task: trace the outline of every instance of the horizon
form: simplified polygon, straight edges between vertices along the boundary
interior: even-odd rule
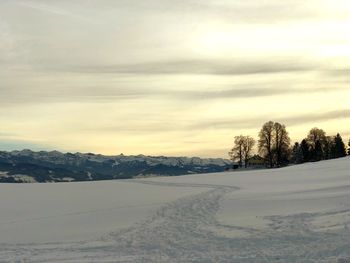
[[[90,154],[95,155],[99,155],[107,157],[123,156],[128,157],[132,157],[143,156],[153,158],[163,157],[168,158],[191,158],[210,159],[225,159],[229,160],[229,158],[213,157],[209,157],[189,156],[171,156],[157,155],[153,155],[137,154],[127,155],[123,153],[115,154],[111,155],[107,155],[95,152],[70,152],[55,150],[35,150],[24,148],[23,149],[17,150],[18,149],[12,150],[0,150],[0,152],[5,152],[9,153],[14,152],[19,152],[28,151],[36,153],[41,152],[47,153],[58,152],[62,154],[81,154],[86,155]]]
[[[155,154],[136,153],[126,154],[122,152],[120,153],[114,153],[108,154],[99,152],[91,151],[69,151],[62,149],[54,148],[42,148],[36,145],[32,148],[28,147],[22,147],[20,146],[16,148],[11,148],[5,149],[7,148],[2,146],[7,144],[0,142],[1,147],[0,151],[10,152],[15,151],[23,151],[28,150],[34,152],[52,152],[57,151],[64,154],[70,153],[75,154],[90,154],[108,156],[118,156],[122,155],[127,156],[137,156],[160,157],[176,157],[199,158],[211,158],[215,159],[216,158],[231,159],[227,151],[226,155],[218,156],[213,156],[207,155],[202,156],[198,155],[180,155],[182,154],[174,155]],[[347,138],[342,136],[342,134],[338,132],[333,134],[329,134],[325,131],[327,136],[335,136],[339,133],[341,136],[346,148],[347,146],[347,142],[350,142],[350,137],[348,141]],[[291,139],[291,147],[293,147],[294,143],[298,142],[299,143],[308,136],[305,135],[302,139],[298,140]],[[257,145],[254,145],[252,155],[260,155],[257,148]],[[253,137],[253,139],[257,141],[257,136]],[[233,141],[232,144],[228,150],[232,150],[231,149],[233,145]],[[315,128],[320,128],[318,127],[312,127]]]
[[[293,142],[302,140],[313,127],[321,128],[329,135],[341,134],[346,144],[350,137],[349,75],[350,69],[350,3],[345,0],[279,1],[275,0],[259,1],[193,0],[175,3],[169,0],[130,1],[67,1],[52,2],[37,0],[5,0],[0,2],[0,111],[0,150],[24,149],[71,152],[93,152],[111,156],[121,153],[126,155],[179,156],[196,156],[204,158],[229,158],[227,154],[232,147],[234,136],[244,134],[256,138],[262,125],[269,120],[284,123]]]
[[[231,158],[228,154],[221,156],[214,156],[207,155],[209,156],[189,155],[170,155],[158,154],[154,155],[150,154],[138,153],[125,154],[121,152],[122,153],[115,153],[107,154],[98,152],[88,151],[68,151],[60,149],[54,148],[41,148],[35,145],[33,149],[29,147],[25,148],[19,146],[19,148],[12,148],[6,149],[6,147],[2,147],[1,151],[9,152],[16,151],[24,151],[28,150],[34,152],[54,152],[56,151],[65,154],[69,153],[76,154],[90,154],[108,156],[122,156],[120,155],[129,156],[136,156],[159,157],[167,157],[174,158],[178,157],[191,158],[214,159],[219,158],[226,159],[230,160]],[[330,135],[325,131],[327,136],[335,136],[339,133],[342,137],[346,148],[347,146],[346,144],[347,140],[342,135],[342,134],[338,132],[335,134]],[[297,142],[299,143],[308,136],[304,136],[300,141],[291,139],[291,147]],[[252,154],[255,155],[260,155],[257,149],[257,147],[255,144]],[[317,126],[312,128],[318,128]],[[257,139],[255,136],[253,139]],[[350,137],[348,141],[350,142]],[[2,145],[1,141],[0,145]]]

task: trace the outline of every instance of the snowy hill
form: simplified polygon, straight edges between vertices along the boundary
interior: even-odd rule
[[[350,262],[350,158],[339,159],[270,170],[259,170],[243,172],[191,175],[179,177],[157,177],[140,179],[52,184],[0,184],[0,262],[182,262]]]
[[[24,150],[22,151],[0,152],[0,182],[31,182],[35,181],[40,182],[75,181],[118,179],[132,178],[136,176],[159,175],[177,175],[199,173],[220,172],[230,165],[230,161],[218,158],[203,159],[195,157],[191,158],[185,157],[168,157],[160,156],[156,157],[140,155],[136,156],[126,156],[122,155],[114,156],[107,156],[94,154],[90,153],[86,154],[78,153],[62,153],[57,151],[45,152],[47,151],[34,152],[30,150]]]

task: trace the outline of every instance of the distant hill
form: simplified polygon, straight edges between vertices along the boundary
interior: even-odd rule
[[[36,152],[29,150],[7,152],[0,150],[0,182],[51,182],[74,181],[106,180],[111,179],[125,179],[140,176],[155,176],[159,175],[172,176],[188,174],[218,172],[223,171],[230,166],[230,161],[225,159],[217,158],[212,158],[204,159],[196,157],[191,158],[185,157],[143,156],[145,155],[129,156],[120,155],[114,156],[107,156],[98,154],[86,153],[63,153],[56,151],[49,152],[45,151]]]

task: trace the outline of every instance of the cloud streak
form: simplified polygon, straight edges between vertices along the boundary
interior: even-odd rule
[[[302,114],[292,115],[284,118],[271,116],[272,115],[261,115],[254,117],[245,117],[247,118],[240,117],[223,119],[217,118],[213,120],[199,121],[193,123],[186,121],[174,123],[169,121],[168,122],[162,121],[160,122],[155,120],[146,122],[134,123],[128,126],[122,124],[97,127],[82,127],[82,131],[89,132],[123,133],[142,134],[147,134],[180,131],[197,131],[231,129],[233,130],[238,129],[251,129],[256,128],[257,132],[264,123],[271,120],[280,122],[290,127],[307,124],[313,124],[317,122],[339,119],[346,119],[350,118],[350,109],[339,110],[310,114]]]
[[[207,101],[224,99],[233,101],[237,100],[258,98],[263,97],[269,97],[285,95],[286,96],[294,94],[307,94],[330,93],[343,89],[339,87],[325,88],[316,88],[308,89],[289,87],[280,87],[270,84],[265,87],[264,86],[254,87],[254,85],[238,85],[232,88],[220,90],[215,89],[209,90],[184,90],[180,91],[172,89],[160,88],[152,88],[102,87],[98,86],[90,87],[79,87],[72,89],[68,88],[54,89],[43,88],[29,89],[23,89],[20,93],[10,87],[0,87],[0,91],[2,95],[0,99],[1,106],[8,106],[42,103],[57,103],[76,102],[83,103],[94,102],[99,103],[108,102],[112,103],[115,102],[135,100],[174,100],[191,102],[200,101]]]
[[[27,0],[23,1],[17,1],[16,4],[21,7],[28,8],[45,13],[53,15],[55,15],[63,17],[68,17],[85,22],[97,24],[97,20],[93,19],[95,20],[90,19],[85,16],[83,16],[77,12],[72,12],[68,10],[65,8],[60,7],[54,4],[48,4],[48,2],[36,1],[30,0]]]
[[[211,128],[220,129],[232,129],[237,128],[242,129],[248,129],[252,128],[259,127],[265,122],[270,120],[277,121],[282,123],[288,126],[293,126],[319,122],[337,119],[346,119],[350,118],[350,109],[344,109],[338,110],[315,113],[311,113],[294,115],[282,118],[268,115],[261,115],[256,117],[250,118],[236,118],[219,120],[207,121],[195,124],[190,128],[197,129]]]
[[[163,74],[185,74],[208,75],[241,75],[264,74],[284,73],[289,72],[301,72],[317,70],[317,66],[312,64],[297,62],[291,60],[271,62],[267,62],[262,59],[258,61],[227,60],[203,59],[191,59],[193,60],[157,61],[151,61],[143,63],[130,64],[93,66],[75,65],[67,65],[64,67],[59,67],[51,66],[46,69],[51,70],[85,73],[99,73],[122,74],[143,74],[147,75],[152,74],[158,75]]]
[[[329,92],[333,92],[339,88],[316,88],[310,89],[294,88],[272,87],[265,87],[267,88],[260,87],[256,88],[249,86],[251,87],[241,88],[239,87],[226,90],[218,91],[186,91],[169,93],[170,96],[177,96],[183,99],[196,100],[202,100],[225,99],[229,99],[234,100],[255,98],[264,97],[268,97],[281,95],[302,94],[309,94]]]

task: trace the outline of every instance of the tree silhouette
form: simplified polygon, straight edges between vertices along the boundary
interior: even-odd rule
[[[342,139],[342,138],[339,133],[335,136],[334,141],[334,146],[335,154],[335,158],[338,158],[346,156],[346,150],[345,145]]]
[[[252,138],[253,137],[240,135],[241,136],[235,136],[234,141],[234,146],[229,153],[229,155],[232,161],[237,161],[240,167],[244,166],[243,165],[243,160],[245,164],[245,167],[247,167],[247,162],[251,155],[252,150],[255,144],[255,140]]]
[[[325,144],[324,149],[324,159],[331,159],[335,158],[335,137],[333,136],[326,136]]]
[[[255,140],[252,137],[248,136],[244,136],[243,145],[243,154],[245,166],[245,168],[247,168],[248,160],[252,155],[251,154],[253,148],[255,144]]]
[[[290,139],[286,130],[286,126],[279,123],[277,121],[273,126],[274,135],[275,139],[274,144],[275,160],[276,166],[280,166],[288,162],[288,158],[290,142]]]
[[[292,149],[291,161],[296,164],[299,164],[303,162],[303,153],[301,145],[297,142],[296,141]]]
[[[238,136],[235,136],[234,139],[234,145],[230,152],[229,153],[230,158],[233,162],[237,161],[239,165],[239,167],[242,167],[243,161],[243,150],[244,136],[242,135]]]
[[[307,135],[307,140],[310,146],[310,160],[318,161],[324,159],[325,159],[326,145],[326,141],[327,141],[326,137],[326,133],[322,129],[316,128],[312,128],[309,132],[308,137]]]
[[[267,159],[270,167],[285,165],[288,161],[289,149],[290,143],[290,139],[287,131],[285,126],[277,122],[268,121],[270,122],[265,123],[259,133],[259,143],[258,145],[259,149],[259,153],[263,155],[263,157]]]
[[[270,122],[265,123],[259,133],[259,139],[258,143],[259,153],[263,155],[268,161],[269,165],[269,167],[273,167],[273,154],[272,150],[273,142],[273,127],[274,123],[272,121],[268,121]]]
[[[313,160],[315,161],[319,161],[323,159],[324,158],[324,154],[322,144],[320,140],[317,140],[315,143],[315,145],[312,153],[313,155]]]
[[[310,146],[307,140],[305,139],[303,139],[300,146],[302,152],[303,158],[303,162],[306,162],[310,161]]]

